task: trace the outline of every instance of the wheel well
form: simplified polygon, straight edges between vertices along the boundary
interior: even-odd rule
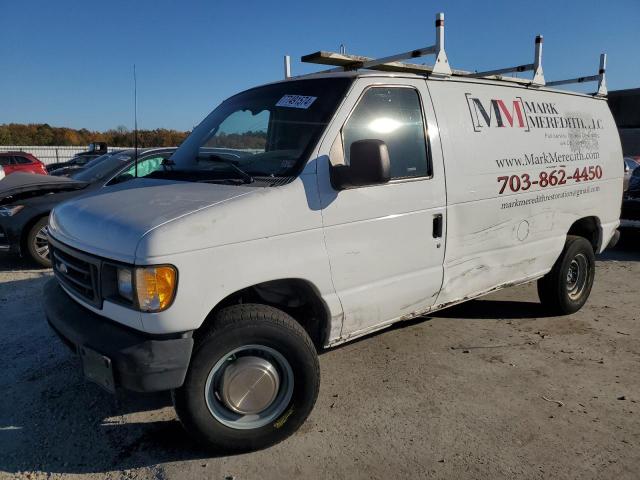
[[[24,252],[27,248],[27,238],[30,231],[35,224],[40,220],[45,217],[49,216],[50,212],[46,212],[35,216],[28,221],[25,225],[21,232],[20,245],[21,251]]]
[[[569,235],[580,236],[588,240],[592,245],[594,252],[598,251],[601,244],[601,231],[599,219],[593,216],[582,218],[573,223],[567,234]]]
[[[314,286],[305,280],[299,279],[281,279],[256,284],[233,293],[219,302],[209,314],[201,327],[193,335],[197,337],[199,332],[204,332],[213,321],[216,312],[231,305],[247,303],[257,303],[272,306],[285,312],[295,319],[307,332],[317,348],[321,348],[324,344],[327,337],[330,316],[327,306]]]

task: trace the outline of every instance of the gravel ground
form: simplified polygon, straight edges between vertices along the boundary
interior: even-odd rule
[[[117,399],[81,379],[77,361],[46,326],[40,305],[41,286],[52,273],[0,256],[0,324],[3,333],[0,355],[0,478],[158,478],[162,479],[403,478],[522,478],[637,479],[640,468],[640,315],[638,289],[640,278],[640,235],[623,232],[623,245],[599,257],[595,286],[588,304],[578,314],[562,318],[546,317],[539,307],[534,284],[511,288],[328,351],[321,354],[322,384],[316,409],[300,431],[284,443],[270,449],[246,455],[214,457],[195,446],[176,421],[168,395],[121,394]]]

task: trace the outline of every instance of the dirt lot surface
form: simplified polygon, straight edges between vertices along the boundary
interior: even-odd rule
[[[640,236],[623,235],[624,245],[599,257],[595,287],[587,306],[571,317],[546,317],[539,306],[534,284],[513,288],[380,333],[321,354],[322,386],[316,408],[303,428],[286,442],[265,451],[237,456],[213,456],[194,445],[176,422],[168,395],[121,395],[117,400],[82,379],[77,361],[47,327],[40,306],[40,288],[51,274],[3,256],[0,260],[0,478],[158,478],[162,479],[415,478],[462,478],[485,479],[520,478],[638,479],[640,472]]]

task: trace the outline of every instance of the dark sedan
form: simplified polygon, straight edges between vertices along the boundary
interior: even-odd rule
[[[93,157],[83,158],[81,162],[79,162],[58,168],[48,170],[48,175],[59,176],[70,176],[79,172],[86,169],[90,168],[99,163],[109,158],[115,153],[119,153],[122,151],[114,151],[102,155],[97,157]]]
[[[75,169],[84,167],[91,161],[105,154],[109,153],[106,142],[96,142],[90,144],[87,151],[79,153],[69,160],[68,161],[49,164],[46,167],[48,173],[62,169],[67,169],[67,173],[64,173],[64,175],[71,173]]]
[[[89,168],[76,173],[69,177],[59,177],[16,173],[0,181],[0,251],[15,253],[29,257],[39,264],[47,267],[51,265],[47,238],[47,229],[49,213],[59,203],[97,189],[124,182],[137,176],[143,177],[159,169],[164,168],[162,162],[173,154],[175,148],[138,150],[137,170],[134,163],[134,150],[128,150],[113,154]]]
[[[622,203],[621,220],[621,227],[629,227],[640,228],[640,167],[636,167],[631,174],[626,192]]]

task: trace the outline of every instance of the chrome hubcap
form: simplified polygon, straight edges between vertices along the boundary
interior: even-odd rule
[[[571,262],[567,273],[566,286],[569,297],[573,300],[578,299],[582,294],[587,284],[588,270],[588,260],[584,254],[578,254]]]
[[[238,413],[247,415],[259,413],[267,408],[275,399],[279,389],[279,375],[274,365],[269,361],[263,358],[254,356],[245,356],[237,359],[229,364],[224,371],[222,380],[221,391],[222,400],[227,407]]]
[[[34,249],[37,255],[44,259],[49,258],[48,230],[48,226],[44,226],[43,228],[38,231],[34,238]]]
[[[290,365],[284,356],[272,348],[259,345],[248,345],[233,350],[216,363],[209,373],[205,387],[205,399],[210,413],[219,421],[229,427],[237,429],[250,429],[259,428],[273,421],[284,412],[292,397],[294,381],[293,372]]]

